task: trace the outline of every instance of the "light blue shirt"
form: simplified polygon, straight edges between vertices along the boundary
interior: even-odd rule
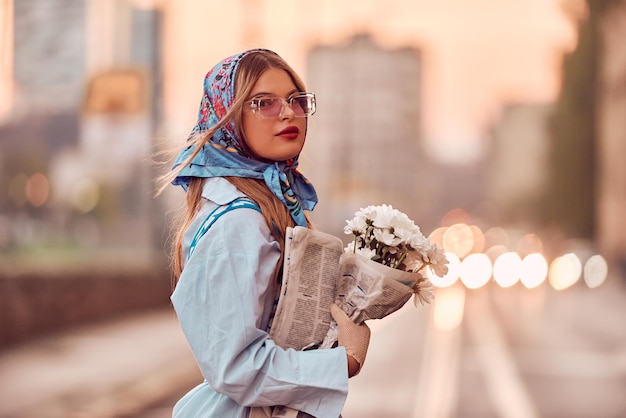
[[[279,347],[270,339],[266,330],[274,300],[272,285],[275,267],[280,255],[280,249],[262,215],[254,209],[241,208],[228,212],[218,219],[200,240],[184,268],[171,299],[182,329],[190,345],[205,381],[186,394],[174,407],[173,417],[229,418],[248,417],[250,406],[285,405],[317,417],[338,418],[347,396],[348,384],[346,351],[343,347],[307,351],[285,350]],[[185,234],[183,244],[183,258],[187,257],[189,246],[197,230],[215,206],[227,204],[244,195],[224,178],[208,178],[205,183],[202,194],[206,201]]]

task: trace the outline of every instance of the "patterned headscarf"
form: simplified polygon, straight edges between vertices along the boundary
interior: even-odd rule
[[[286,206],[297,225],[303,226],[307,225],[303,210],[312,210],[317,202],[317,195],[311,183],[297,170],[298,158],[270,163],[256,160],[249,156],[241,145],[243,139],[238,137],[233,120],[218,129],[189,164],[185,166],[172,183],[181,186],[186,190],[192,177],[200,177],[204,178],[230,176],[263,179],[268,187]],[[234,88],[235,76],[240,60],[247,55],[256,51],[265,51],[276,54],[268,50],[254,49],[227,58],[219,63],[207,73],[204,82],[204,92],[199,111],[197,123],[190,134],[191,138],[215,126],[231,108],[234,100]],[[173,169],[183,163],[193,152],[196,145],[189,145],[177,156]]]

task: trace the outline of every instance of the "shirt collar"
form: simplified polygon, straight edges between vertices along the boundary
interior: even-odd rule
[[[202,191],[202,197],[214,202],[219,205],[225,205],[239,198],[248,197],[240,191],[231,183],[227,179],[220,177],[212,177],[205,180]]]

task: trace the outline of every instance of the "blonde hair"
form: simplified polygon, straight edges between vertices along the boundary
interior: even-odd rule
[[[201,134],[190,139],[191,143],[187,142],[184,147],[194,144],[195,148],[191,155],[175,169],[159,179],[161,184],[157,193],[161,192],[177,177],[181,170],[189,164],[202,148],[212,137],[215,132],[233,120],[241,148],[251,157],[258,158],[248,146],[242,127],[244,105],[256,82],[267,69],[274,68],[285,70],[299,91],[306,91],[304,83],[291,67],[279,56],[269,51],[260,50],[249,53],[241,59],[236,70],[234,87],[235,91],[233,105],[217,124]],[[224,177],[233,185],[257,204],[273,236],[279,244],[281,249],[281,254],[274,273],[274,287],[280,282],[280,275],[284,252],[284,234],[288,226],[294,227],[295,223],[285,205],[272,193],[263,180],[243,177]],[[178,215],[173,233],[174,239],[171,257],[171,261],[175,284],[182,272],[183,265],[182,250],[183,236],[201,207],[202,189],[205,179],[196,177],[190,180],[188,187],[185,206]],[[305,212],[308,226],[312,227],[309,217]]]

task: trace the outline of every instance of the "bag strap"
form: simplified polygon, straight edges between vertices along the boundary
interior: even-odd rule
[[[246,198],[240,198],[234,200],[227,205],[217,206],[206,218],[196,233],[189,248],[187,259],[189,259],[195,250],[198,242],[215,222],[224,214],[238,208],[246,208],[255,210],[261,213],[261,210],[259,206],[251,200]]]

